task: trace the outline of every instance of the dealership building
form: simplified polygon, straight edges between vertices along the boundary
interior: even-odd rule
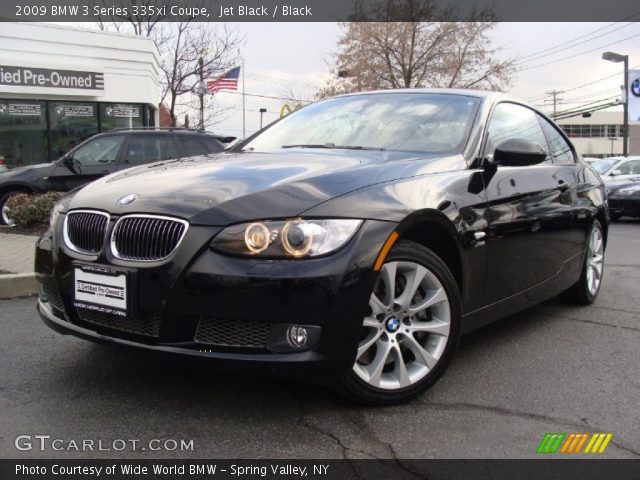
[[[623,152],[623,111],[605,111],[593,112],[588,118],[581,115],[556,121],[559,125],[571,139],[579,153],[586,157],[592,157],[601,158],[615,156],[621,156]],[[629,155],[640,155],[640,122],[629,122]]]
[[[160,96],[159,75],[159,53],[154,42],[150,39],[114,33],[75,29],[64,26],[29,23],[3,23],[0,32],[0,160],[10,167],[53,161],[77,144],[97,133],[119,128],[150,126],[158,124],[158,104]]]

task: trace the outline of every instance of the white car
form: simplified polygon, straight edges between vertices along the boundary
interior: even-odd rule
[[[602,159],[592,163],[591,165],[607,184],[615,180],[621,180],[640,175],[640,156],[632,156],[628,157],[614,157]]]

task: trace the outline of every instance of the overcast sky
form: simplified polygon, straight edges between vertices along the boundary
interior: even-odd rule
[[[575,107],[587,102],[620,94],[619,87],[623,80],[622,65],[601,60],[602,52],[608,50],[630,55],[630,66],[640,68],[640,23],[619,22],[614,23],[503,23],[498,25],[493,34],[495,46],[502,47],[501,55],[507,58],[522,58],[544,51],[519,65],[520,69],[507,93],[528,100],[541,108],[550,97],[544,93],[552,90],[568,90],[558,96],[565,100],[558,105],[559,110]],[[234,25],[246,35],[246,44],[243,50],[245,61],[245,90],[247,94],[283,97],[292,89],[298,94],[311,97],[315,88],[326,80],[340,30],[338,24],[326,23],[240,23]],[[259,108],[266,108],[265,124],[277,118],[284,100],[246,96],[246,129],[247,135],[258,129],[260,119]],[[220,104],[234,108],[232,116],[213,129],[220,132],[240,136],[242,132],[242,106],[240,94],[218,92],[215,98]],[[613,77],[582,88],[577,87],[608,76]],[[560,51],[550,49],[559,45]]]

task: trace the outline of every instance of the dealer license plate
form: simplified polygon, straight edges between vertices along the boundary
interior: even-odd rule
[[[85,265],[76,265],[74,269],[74,306],[122,316],[127,316],[130,307],[128,299],[128,272],[101,266]]]

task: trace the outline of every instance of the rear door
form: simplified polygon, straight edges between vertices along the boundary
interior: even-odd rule
[[[169,133],[133,133],[130,137],[120,161],[118,168],[120,170],[158,161],[177,158],[179,155],[174,142],[173,135]]]
[[[201,134],[177,134],[176,137],[180,150],[182,159],[183,158],[209,154],[210,153],[203,143],[202,143],[198,137]]]
[[[548,144],[537,115],[533,110],[515,103],[504,102],[497,105],[492,113],[487,130],[484,155],[487,160],[491,161],[497,145],[509,139],[523,138],[535,142],[548,153],[547,159],[539,165],[514,167],[498,166],[488,181],[486,187],[489,205],[488,263],[486,293],[486,304],[493,303],[524,291],[550,278],[560,271],[569,254],[567,246],[571,231],[571,205],[566,193],[571,184],[571,176],[563,173],[561,167],[553,163]]]
[[[116,170],[121,151],[125,142],[126,134],[114,134],[101,136],[87,142],[67,154],[67,165],[63,162],[58,162],[49,180],[53,189],[67,191],[95,180]]]

